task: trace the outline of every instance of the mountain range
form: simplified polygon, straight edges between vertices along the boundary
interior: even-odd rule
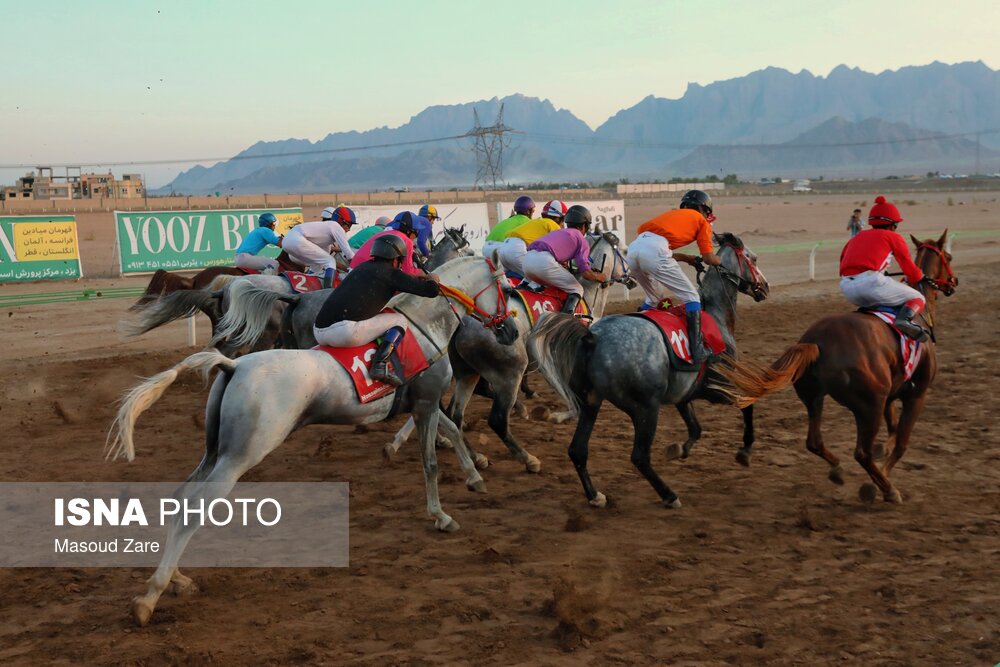
[[[209,167],[197,166],[184,172],[158,192],[205,193],[315,192],[404,186],[423,189],[471,186],[478,167],[471,138],[428,141],[465,134],[473,127],[474,109],[483,125],[491,125],[502,105],[505,125],[515,130],[504,152],[503,175],[507,182],[637,180],[735,173],[745,178],[763,175],[805,176],[878,174],[953,169],[972,172],[977,163],[991,171],[998,171],[1000,134],[1000,73],[980,61],[946,65],[938,62],[875,74],[840,65],[825,77],[771,67],[740,77],[703,86],[691,83],[680,99],[647,97],[593,129],[566,109],[557,109],[550,101],[520,95],[425,108],[400,127],[333,133],[315,143],[300,138],[255,143],[231,159]],[[377,145],[384,146],[357,151],[344,150]]]

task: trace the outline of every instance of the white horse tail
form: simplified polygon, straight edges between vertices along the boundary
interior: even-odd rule
[[[226,312],[220,321],[213,340],[213,345],[225,339],[235,348],[256,344],[267,328],[276,302],[290,295],[286,292],[280,292],[254,286],[247,282],[241,281],[232,284],[228,291],[229,300]]]
[[[239,361],[230,359],[216,350],[212,349],[193,354],[169,369],[146,379],[141,383],[130,390],[123,398],[118,412],[109,432],[105,450],[106,458],[116,459],[122,457],[130,461],[134,460],[135,452],[133,433],[135,424],[139,416],[156,402],[183,371],[199,372],[207,382],[209,374],[215,367],[220,367],[222,371],[231,374],[237,367]]]
[[[579,411],[581,399],[571,387],[571,381],[574,371],[579,372],[585,370],[578,362],[578,354],[581,350],[581,346],[592,346],[595,340],[594,334],[576,318],[572,315],[556,313],[547,313],[542,316],[527,338],[526,344],[530,357],[537,365],[540,372],[574,413]]]
[[[210,291],[220,291],[226,288],[231,283],[238,278],[243,277],[241,276],[226,274],[220,274],[211,280],[205,288]]]
[[[165,295],[138,310],[139,315],[135,321],[125,323],[122,330],[129,336],[138,336],[169,322],[192,316],[199,312],[211,308],[217,308],[218,293],[208,289],[199,290],[180,290]]]

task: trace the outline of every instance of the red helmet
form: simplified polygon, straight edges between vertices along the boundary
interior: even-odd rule
[[[884,196],[878,196],[875,200],[875,204],[871,209],[869,215],[868,222],[871,227],[880,227],[894,225],[904,221],[897,207],[891,203],[887,202]]]
[[[564,203],[558,200],[550,200],[543,207],[541,215],[544,218],[552,219],[558,221],[562,221],[565,216],[568,209]]]

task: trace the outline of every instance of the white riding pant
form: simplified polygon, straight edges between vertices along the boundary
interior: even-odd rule
[[[235,266],[244,269],[251,269],[259,271],[270,271],[276,273],[278,268],[278,263],[276,259],[248,253],[237,253],[235,257]]]
[[[491,258],[492,252],[495,250],[499,251],[500,247],[503,245],[504,241],[494,241],[488,240],[484,242],[482,251],[482,255],[487,258]]]
[[[314,334],[317,341],[320,345],[327,345],[335,347],[354,347],[364,345],[371,342],[393,327],[401,327],[404,331],[408,328],[406,319],[403,315],[396,313],[381,313],[371,318],[360,321],[341,321],[324,328],[314,327]]]
[[[647,295],[646,302],[655,307],[672,294],[683,303],[700,302],[700,295],[674,258],[668,242],[663,236],[646,231],[628,245],[628,264],[634,278],[640,283]]]
[[[524,274],[523,261],[527,251],[527,247],[523,240],[519,238],[509,238],[499,247],[499,257],[501,262],[507,270],[513,271],[523,276]]]
[[[284,238],[282,247],[294,262],[307,266],[317,275],[323,275],[326,268],[336,268],[336,262],[333,256],[322,248],[309,240],[293,228]]]
[[[584,293],[583,287],[571,273],[557,262],[553,255],[546,251],[534,250],[527,252],[523,260],[524,276],[532,281],[561,289],[570,294],[576,294],[582,298]]]
[[[926,301],[919,291],[904,283],[892,279],[881,272],[875,271],[868,271],[854,276],[842,277],[840,285],[842,291],[847,300],[860,307],[875,307],[880,305],[891,306],[900,306],[912,300],[918,300],[922,307]]]

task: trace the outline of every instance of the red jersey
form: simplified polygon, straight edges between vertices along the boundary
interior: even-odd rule
[[[923,272],[914,264],[904,238],[899,234],[886,229],[872,228],[861,232],[848,241],[841,254],[840,269],[840,276],[852,276],[868,271],[884,272],[895,258],[910,284],[915,286],[923,277]]]

